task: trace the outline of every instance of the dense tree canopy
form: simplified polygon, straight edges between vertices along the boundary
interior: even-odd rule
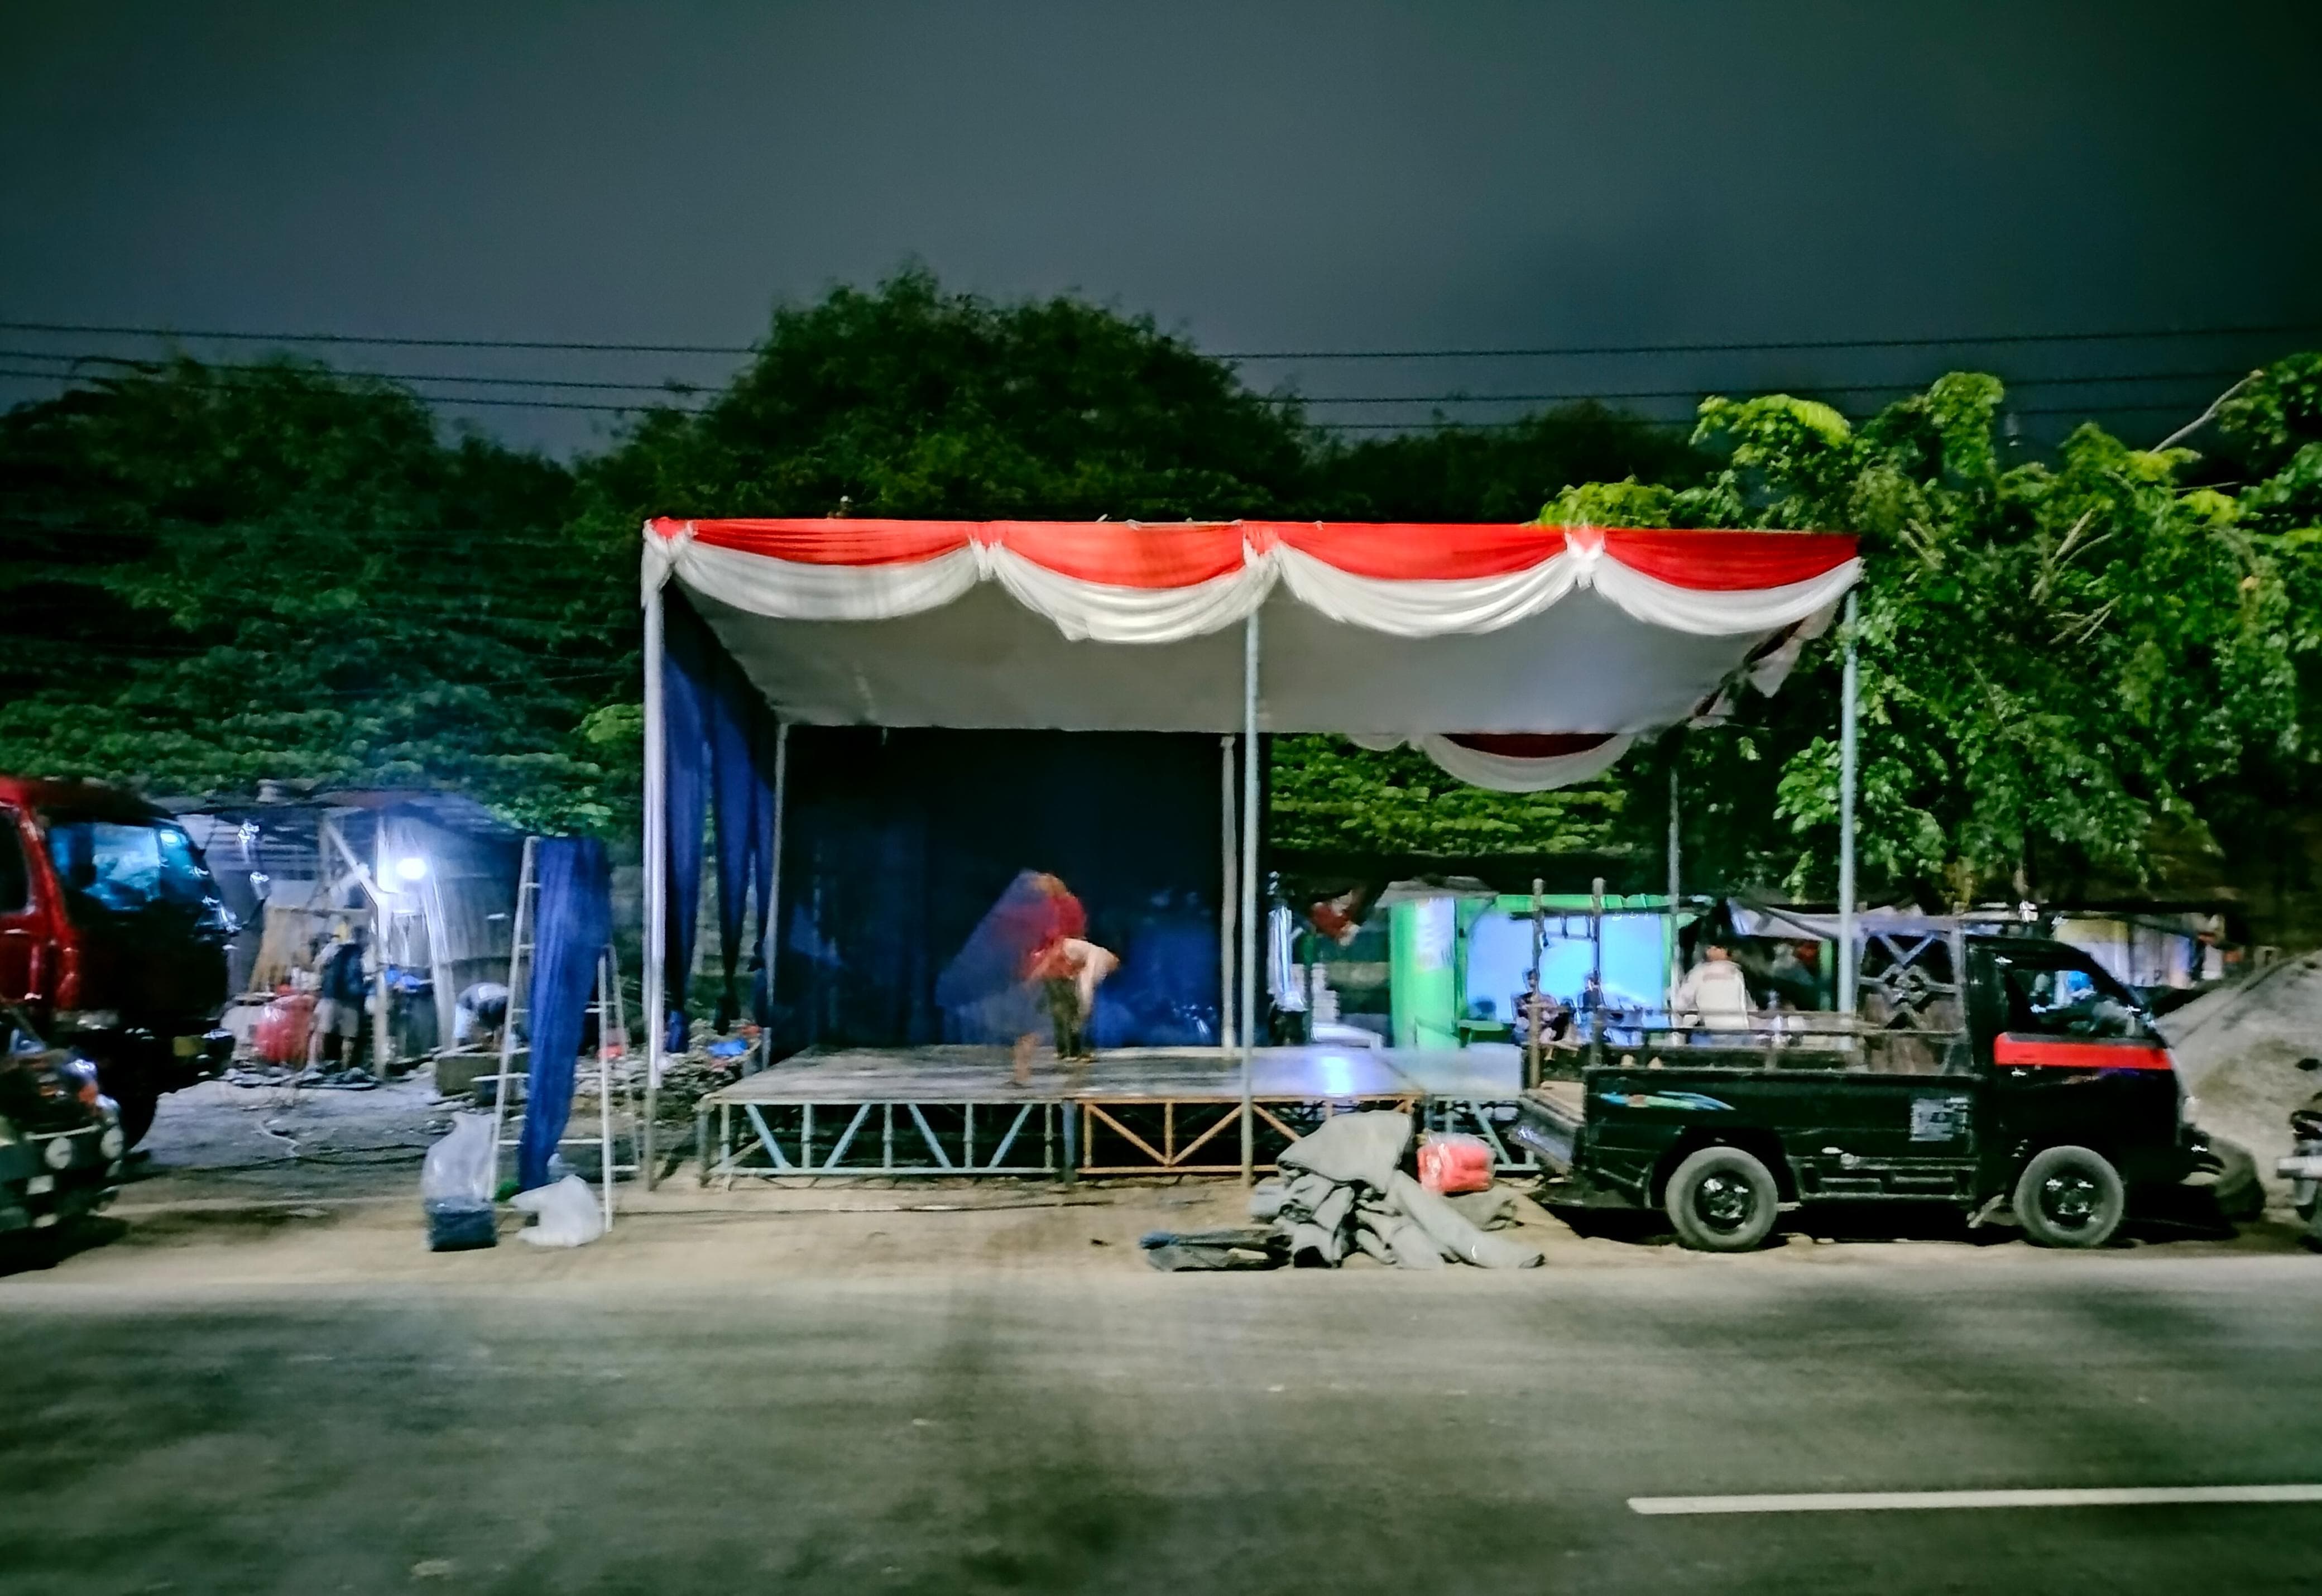
[[[967,518],[1188,518],[1269,515],[1298,507],[1310,493],[1312,459],[1297,408],[1249,393],[1226,366],[1134,319],[1068,298],[1008,306],[943,292],[925,272],[908,271],[872,292],[841,288],[813,305],[779,309],[755,359],[701,412],[655,411],[617,449],[582,471],[590,514],[626,537],[645,516],[818,516],[835,514]]]
[[[569,466],[446,431],[407,390],[299,361],[220,368],[184,359],[104,379],[0,417],[0,611],[14,645],[0,665],[0,768],[111,775],[167,792],[246,789],[262,777],[458,784],[532,823],[626,830],[636,771],[634,529],[646,514],[1201,518],[1257,515],[1851,528],[1870,560],[1858,629],[1865,686],[1864,853],[1871,890],[1938,902],[2139,877],[2159,837],[2199,844],[2307,791],[2322,719],[2322,356],[2287,359],[2239,386],[2191,449],[2138,450],[2089,427],[2035,460],[2000,441],[2006,395],[1992,378],[1958,373],[1855,426],[1818,402],[1786,396],[1707,400],[1691,438],[1593,406],[1347,445],[1308,427],[1294,397],[1253,393],[1233,370],[1139,320],[1070,298],[996,306],[912,273],[776,311],[754,359],[702,408],[648,411],[608,451]],[[1685,791],[1690,882],[1827,892],[1835,785],[1836,638],[1815,647],[1779,698],[1739,697],[1724,727],[1663,736],[1608,778],[1565,793],[1507,798],[1459,787],[1415,754],[1369,755],[1330,738],[1280,738],[1274,761],[1275,843],[1296,850],[1449,856],[1627,853],[1657,874],[1669,774]]]

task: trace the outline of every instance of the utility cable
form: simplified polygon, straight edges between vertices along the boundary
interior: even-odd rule
[[[1216,352],[1211,358],[1250,361],[1540,358],[1591,355],[1641,355],[1753,351],[1913,348],[2084,342],[2112,342],[2253,335],[2322,328],[2320,321],[2214,326],[1819,339],[1720,340],[1655,344],[1583,344],[1527,347],[1467,347],[1387,350],[1270,350]],[[758,345],[442,337],[177,328],[151,326],[0,321],[0,330],[59,335],[151,337],[186,340],[632,353],[744,355],[758,353]]]

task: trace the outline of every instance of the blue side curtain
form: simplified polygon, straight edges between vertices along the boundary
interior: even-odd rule
[[[774,778],[778,723],[741,670],[690,607],[673,595],[667,609],[664,701],[668,753],[669,917],[667,931],[668,1049],[681,1051],[685,1042],[685,1009],[699,907],[705,819],[714,816],[718,887],[720,982],[715,1013],[720,1030],[730,1026],[741,1009],[742,955],[750,949],[750,1007],[762,1025],[772,1019],[771,962],[773,936],[768,916],[773,880]]]
[[[537,845],[537,918],[528,1015],[530,1065],[526,1109],[518,1148],[518,1189],[530,1189],[548,1183],[550,1160],[565,1129],[572,1097],[576,1063],[601,955],[610,933],[610,869],[604,844],[597,839],[544,839]]]
[[[666,796],[669,867],[665,930],[665,982],[669,1012],[666,1048],[672,1052],[683,1050],[686,1033],[685,1007],[699,909],[709,769],[706,751],[711,682],[718,651],[704,625],[673,592],[666,605],[663,695],[667,775]]]

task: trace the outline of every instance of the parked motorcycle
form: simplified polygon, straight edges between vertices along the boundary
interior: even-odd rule
[[[2322,1246],[2322,1091],[2318,1091],[2289,1115],[2294,1143],[2293,1153],[2277,1162],[2277,1174],[2290,1180],[2293,1204],[2299,1217],[2308,1225],[2309,1240]],[[2299,1069],[2310,1072],[2322,1070],[2322,1059],[2309,1057],[2299,1060]]]

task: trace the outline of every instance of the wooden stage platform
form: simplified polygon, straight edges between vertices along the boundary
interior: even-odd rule
[[[907,1175],[1105,1176],[1239,1172],[1239,1055],[1217,1049],[1126,1049],[1103,1052],[1092,1065],[1064,1069],[1044,1052],[1028,1086],[1013,1085],[1010,1053],[1003,1048],[941,1046],[805,1053],[704,1097],[697,1127],[705,1179]],[[1321,1046],[1258,1049],[1253,1059],[1254,1163],[1269,1169],[1278,1151],[1337,1111],[1394,1107],[1420,1115],[1430,1127],[1483,1134],[1510,1171],[1535,1167],[1501,1136],[1522,1091],[1522,1055],[1504,1043],[1454,1050],[1368,1050]]]

